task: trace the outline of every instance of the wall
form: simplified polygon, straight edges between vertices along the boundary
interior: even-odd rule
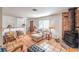
[[[50,23],[49,22],[49,26],[54,26],[55,32],[55,34],[54,32],[52,36],[54,37],[58,36],[61,40],[62,34],[62,15],[60,14],[56,14],[54,15],[53,15],[45,17],[39,18],[39,20],[44,20],[48,19]]]
[[[57,14],[51,17],[53,18],[50,20],[50,24],[54,26],[55,26],[55,31],[57,36],[61,39],[62,37],[62,14]]]
[[[25,24],[25,28],[24,26],[26,32],[27,30],[27,25],[26,21],[27,23],[27,18],[17,18],[17,27],[22,27],[23,24]]]
[[[26,22],[27,18],[22,18],[10,16],[3,16],[3,19],[2,22],[3,20],[2,25],[3,30],[5,27],[6,29],[9,24],[10,24],[14,27],[21,27],[23,25],[21,24],[26,24]]]
[[[6,27],[10,24],[14,27],[16,27],[17,22],[16,17],[8,16],[3,16],[3,18],[2,23],[3,21],[2,26],[3,30],[4,28],[8,28]]]
[[[0,6],[0,46],[4,45],[3,44],[2,35],[2,8]]]
[[[52,24],[55,28],[55,35],[54,33],[53,37],[56,37],[56,34],[61,40],[62,36],[62,14],[57,14],[49,16],[39,18],[31,19],[28,20],[28,24],[30,20],[33,20],[34,22],[34,26],[35,24],[38,28],[39,26],[39,20],[47,20],[45,19],[49,20],[50,24],[49,22],[49,26],[52,26]]]
[[[27,32],[29,29],[30,25],[30,21],[33,20],[34,26],[38,27],[39,26],[38,22],[40,21],[34,18],[30,18],[28,19],[27,20],[26,24],[27,26]]]
[[[34,22],[34,25],[37,27],[39,27],[39,20],[47,20],[45,19],[50,20],[50,27],[52,24],[55,28],[56,35],[61,39],[62,35],[62,15],[60,14],[54,14],[56,15],[46,16],[48,17],[35,18],[29,18],[31,19],[23,18],[19,18],[8,16],[3,16],[3,28],[6,28],[8,24],[11,24],[15,27],[21,27],[21,25],[25,23],[26,27],[27,31],[28,30],[30,25],[29,25],[31,20],[35,21]],[[56,36],[54,35],[53,35],[54,37]]]

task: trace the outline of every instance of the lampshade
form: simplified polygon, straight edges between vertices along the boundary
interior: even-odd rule
[[[12,25],[8,25],[7,28],[12,28]]]
[[[54,26],[49,26],[49,29],[54,29]]]
[[[25,24],[22,24],[22,27],[25,27]]]

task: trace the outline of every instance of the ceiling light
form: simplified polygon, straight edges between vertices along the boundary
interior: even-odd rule
[[[37,11],[37,9],[32,9],[33,11]]]

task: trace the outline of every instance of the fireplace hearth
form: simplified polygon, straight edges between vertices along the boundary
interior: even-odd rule
[[[75,12],[76,8],[70,8],[69,10],[69,14],[70,18],[69,16],[70,20],[70,24],[71,24],[70,28],[71,26],[70,31],[65,31],[64,34],[64,39],[63,39],[65,43],[69,46],[73,48],[78,48],[78,35],[79,37],[78,32],[76,29],[75,14]]]

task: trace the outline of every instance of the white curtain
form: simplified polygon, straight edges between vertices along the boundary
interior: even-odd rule
[[[39,20],[39,29],[49,29],[49,20]]]

